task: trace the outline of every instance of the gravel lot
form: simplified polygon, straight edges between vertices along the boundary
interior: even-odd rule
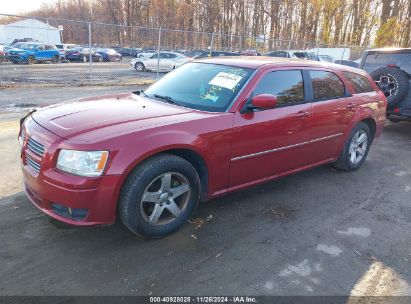
[[[129,67],[130,58],[125,58],[120,62],[114,62],[92,63],[92,77],[90,81],[90,68],[89,63],[60,63],[58,64],[46,63],[30,65],[24,64],[0,63],[0,80],[2,86],[23,87],[34,87],[45,86],[49,87],[67,85],[71,86],[76,85],[89,85],[90,83],[96,85],[130,85],[147,81],[151,81],[156,78],[156,73],[150,72],[139,72]]]
[[[112,226],[83,229],[72,229],[57,227],[31,204],[20,190],[21,184],[17,139],[18,119],[22,114],[0,114],[0,152],[4,164],[0,178],[0,295],[226,295],[243,294],[256,295],[411,295],[410,239],[411,223],[411,123],[387,124],[382,137],[374,143],[368,159],[359,171],[351,173],[338,172],[327,166],[321,167],[204,203],[198,209],[193,220],[176,233],[161,240],[143,241],[134,237],[119,223]],[[37,91],[6,90],[0,91],[2,100],[9,98],[20,104],[31,94],[39,99],[38,103],[47,104],[70,96],[77,97],[106,92],[90,88],[59,88],[59,91],[35,89]],[[131,88],[121,87],[107,89],[120,92]]]

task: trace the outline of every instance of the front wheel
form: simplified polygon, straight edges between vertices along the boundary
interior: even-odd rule
[[[145,67],[143,63],[141,62],[137,62],[135,65],[135,69],[139,72],[144,72],[146,68]]]
[[[198,205],[200,194],[200,179],[198,174],[194,167],[186,160],[177,156],[169,154],[163,154],[152,157],[140,164],[136,168],[127,179],[122,189],[119,204],[119,211],[120,217],[125,226],[136,235],[145,238],[159,238],[167,235],[175,231],[183,225],[190,217]]]
[[[335,167],[344,171],[352,171],[356,170],[361,167],[366,158],[367,157],[372,140],[370,129],[366,123],[360,122],[353,128],[347,141],[344,146],[343,150],[340,155],[338,159],[334,164]]]
[[[34,56],[29,56],[27,60],[27,63],[30,65],[36,63],[36,58],[35,60]]]

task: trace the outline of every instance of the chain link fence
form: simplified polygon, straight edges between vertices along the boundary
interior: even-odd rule
[[[316,55],[327,54],[326,48],[345,48],[340,59],[355,60],[360,58],[366,47],[329,45],[317,42],[271,39],[265,36],[254,37],[246,36],[224,35],[220,33],[212,33],[193,31],[142,27],[108,24],[93,22],[46,18],[13,16],[0,14],[0,47],[0,87],[39,86],[118,85],[130,85],[150,82],[158,78],[158,73],[148,72],[136,72],[129,62],[141,53],[148,52],[166,51],[180,52],[191,57],[201,52],[208,53],[218,51],[243,53],[247,55],[272,51],[278,51],[297,50],[311,52]],[[47,49],[49,44],[62,48],[84,47],[85,56],[68,57],[69,50],[61,50],[59,60],[54,60],[50,57],[37,58],[37,54],[33,54],[31,50],[18,51],[19,41],[30,41],[43,43]],[[101,60],[93,54],[106,48],[112,48],[122,53],[121,60],[112,61],[101,55]],[[30,61],[27,54],[32,54],[35,60]],[[20,56],[20,60],[12,60]]]

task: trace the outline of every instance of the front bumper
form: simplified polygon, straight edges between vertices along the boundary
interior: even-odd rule
[[[119,176],[105,176],[94,180],[93,186],[79,189],[76,185],[64,187],[60,185],[61,181],[55,180],[51,180],[45,176],[40,177],[41,172],[37,175],[30,167],[23,165],[24,186],[24,190],[27,196],[34,205],[49,216],[64,223],[77,226],[85,226],[106,225],[115,223],[117,195],[116,186],[120,180]],[[85,216],[80,219],[75,217],[75,211],[80,209],[86,210]],[[69,210],[73,210],[68,213],[58,212],[55,206],[63,206]],[[54,174],[61,175],[60,178],[64,179],[64,173],[54,172]],[[75,178],[74,176],[69,178]]]
[[[78,176],[60,171],[55,166],[58,148],[63,139],[43,128],[31,119],[26,119],[24,125],[27,134],[21,152],[21,164],[23,176],[24,191],[32,203],[43,212],[55,219],[64,223],[77,226],[84,226],[105,225],[114,223],[116,216],[116,209],[120,186],[122,181],[121,175],[109,175],[92,178]],[[44,152],[42,156],[33,149],[32,140],[34,140],[38,148],[39,143],[44,144]]]

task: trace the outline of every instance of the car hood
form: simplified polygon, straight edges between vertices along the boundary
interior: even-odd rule
[[[92,98],[75,100],[69,103],[53,105],[38,110],[32,114],[32,118],[39,124],[50,131],[59,136],[66,139],[70,139],[74,137],[85,139],[88,137],[83,135],[92,132],[107,136],[111,135],[114,130],[116,134],[128,132],[133,132],[139,129],[169,124],[178,121],[184,120],[193,112],[197,112],[197,115],[190,116],[198,116],[198,112],[194,110],[173,105],[127,93],[119,95],[110,95]]]
[[[27,50],[25,50],[17,48],[11,48],[13,49],[9,49],[8,52],[8,53],[12,54],[16,54],[25,53],[29,51]]]

